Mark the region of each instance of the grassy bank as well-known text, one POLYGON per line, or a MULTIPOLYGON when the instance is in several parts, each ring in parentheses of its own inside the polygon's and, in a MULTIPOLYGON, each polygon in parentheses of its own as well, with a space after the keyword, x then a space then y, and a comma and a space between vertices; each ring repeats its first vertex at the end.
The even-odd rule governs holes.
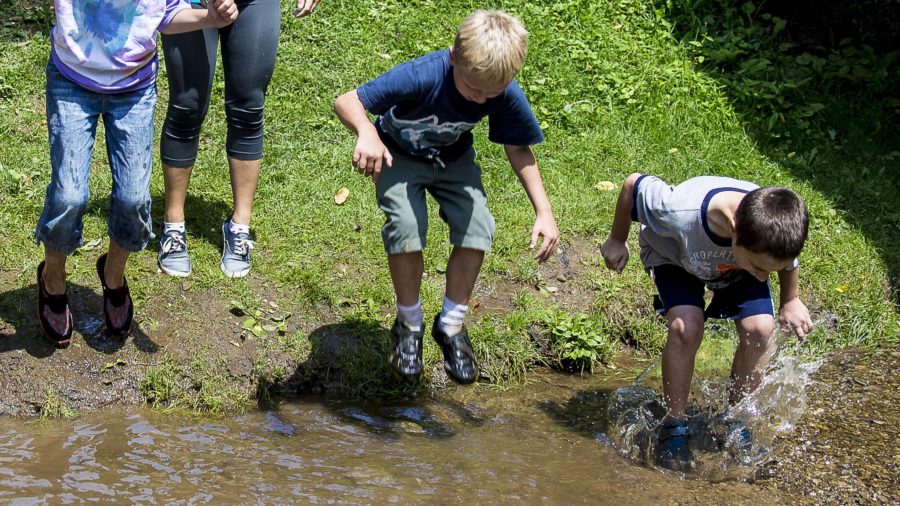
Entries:
MULTIPOLYGON (((532 35, 528 59, 519 79, 547 135, 535 151, 572 266, 559 259, 539 269, 526 250, 534 213, 499 147, 487 143, 485 124, 476 129, 477 146, 498 231, 494 249, 487 257, 476 297, 508 292, 508 303, 476 309, 471 322, 476 351, 492 383, 517 383, 541 356, 533 338, 555 327, 604 336, 603 346, 621 342, 656 354, 664 341, 664 329, 650 310, 651 284, 635 255, 622 277, 605 271, 597 248, 609 230, 616 193, 594 187, 600 180, 619 184, 632 171, 655 173, 673 183, 695 175, 716 174, 794 188, 808 203, 812 216, 809 243, 802 256, 801 293, 819 325, 803 350, 817 352, 853 345, 896 346, 900 329, 892 276, 896 276, 898 228, 897 143, 869 142, 856 130, 836 144, 828 131, 834 123, 811 121, 803 138, 759 135, 760 118, 738 100, 683 27, 690 16, 640 1, 493 2, 326 0, 309 19, 293 20, 284 1, 279 61, 268 95, 264 173, 254 209, 254 269, 247 280, 224 280, 218 268, 221 221, 228 217, 231 198, 223 145, 222 80, 218 78, 187 205, 188 233, 195 269, 187 284, 156 273, 154 245, 135 256, 127 271, 145 334, 163 346, 151 359, 145 387, 160 404, 174 403, 210 380, 218 369, 192 365, 191 359, 221 356, 217 348, 254 345, 253 366, 244 378, 268 391, 280 385, 303 385, 309 370, 341 370, 343 393, 362 396, 410 393, 389 375, 384 358, 393 298, 379 233, 382 220, 371 183, 350 169, 354 140, 330 112, 334 97, 400 62, 450 44, 456 26, 470 10, 488 5, 520 15, 532 35), (189 320, 200 314, 210 318, 283 318, 285 329, 253 334, 234 326, 193 341, 172 340, 166 319, 189 320), (334 206, 332 196, 343 186, 352 192, 346 204, 334 206), (204 372, 194 381, 173 381, 165 375, 189 378, 197 370, 204 372), (189 305, 203 297, 205 314, 189 305), (585 314, 576 321, 560 315, 585 314), (863 184, 879 173, 878 184, 863 184)), ((42 86, 48 46, 40 13, 0 34, 0 236, 7 247, 0 259, 0 315, 8 325, 31 333, 31 308, 20 304, 34 293, 33 272, 42 255, 30 238, 50 175, 42 86)), ((84 235, 90 247, 73 257, 69 269, 72 281, 93 288, 97 239, 104 239, 110 181, 103 140, 98 134, 84 235)), ((423 296, 426 318, 439 310, 449 246, 446 228, 432 205, 423 296)), ((862 90, 855 97, 839 96, 826 103, 827 115, 849 123, 867 102, 862 90)), ((163 185, 157 156, 152 186, 154 224, 161 223, 163 185)), ((428 342, 425 355, 430 367, 437 363, 440 351, 428 342)), ((158 124, 168 94, 161 76, 158 124)), ((896 125, 896 111, 880 119, 886 129, 896 125)))

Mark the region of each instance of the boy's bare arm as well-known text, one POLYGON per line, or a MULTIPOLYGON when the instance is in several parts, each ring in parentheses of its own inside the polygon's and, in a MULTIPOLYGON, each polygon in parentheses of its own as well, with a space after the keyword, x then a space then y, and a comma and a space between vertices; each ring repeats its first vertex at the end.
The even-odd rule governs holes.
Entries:
POLYGON ((334 107, 335 113, 343 124, 358 136, 352 162, 356 169, 365 176, 371 175, 376 183, 382 169, 382 159, 389 168, 392 163, 392 156, 381 140, 375 127, 370 120, 364 106, 358 97, 357 90, 353 89, 340 96, 335 100, 334 107))
POLYGON ((632 221, 631 216, 631 210, 633 203, 634 184, 642 174, 634 173, 626 178, 620 191, 616 206, 610 235, 601 247, 601 253, 608 268, 621 274, 628 261, 629 255, 627 240, 632 221))
POLYGON ((540 263, 548 260, 555 252, 558 245, 559 235, 558 228, 552 213, 551 205, 545 191, 535 158, 530 146, 503 145, 509 161, 533 206, 536 216, 530 239, 530 248, 534 248, 539 238, 543 236, 543 241, 535 257, 540 263))
POLYGON ((802 302, 799 297, 799 267, 792 270, 783 270, 778 272, 779 283, 780 287, 780 301, 779 320, 782 326, 793 330, 801 341, 812 329, 814 324, 807 308, 802 302))
POLYGON ((206 9, 199 9, 187 8, 178 12, 164 29, 160 30, 161 33, 169 35, 188 32, 208 28, 221 28, 232 23, 237 19, 238 11, 233 0, 209 0, 206 9))

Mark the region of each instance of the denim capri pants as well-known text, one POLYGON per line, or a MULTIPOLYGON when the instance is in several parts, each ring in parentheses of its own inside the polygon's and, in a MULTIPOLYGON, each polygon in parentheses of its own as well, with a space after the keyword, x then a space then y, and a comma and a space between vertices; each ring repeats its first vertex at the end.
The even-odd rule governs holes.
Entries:
POLYGON ((481 168, 475 161, 476 154, 474 148, 460 156, 445 163, 438 159, 415 158, 394 152, 392 167, 383 166, 376 187, 378 203, 386 216, 386 221, 382 228, 382 236, 387 254, 396 254, 423 251, 426 241, 427 221, 426 190, 438 203, 440 217, 448 224, 450 231, 450 242, 455 246, 483 251, 490 250, 495 229, 495 221, 487 207, 487 200, 481 179, 481 168))
POLYGON ((107 153, 112 174, 112 188, 107 225, 110 238, 123 248, 132 252, 143 249, 151 237, 150 198, 149 188, 151 171, 154 111, 157 95, 155 85, 139 90, 117 94, 104 94, 90 91, 65 78, 52 62, 47 65, 46 109, 52 172, 45 199, 44 207, 34 233, 36 243, 43 243, 49 250, 69 254, 82 244, 83 218, 89 198, 89 173, 93 146, 99 117, 103 118, 106 135, 107 153))

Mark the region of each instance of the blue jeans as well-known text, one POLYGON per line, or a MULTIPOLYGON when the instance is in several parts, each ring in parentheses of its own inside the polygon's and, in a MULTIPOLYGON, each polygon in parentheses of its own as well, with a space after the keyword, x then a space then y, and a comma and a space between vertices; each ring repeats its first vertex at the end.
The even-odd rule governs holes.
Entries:
POLYGON ((83 217, 89 198, 89 174, 91 157, 98 120, 102 116, 106 134, 107 153, 112 174, 112 189, 107 225, 110 238, 123 248, 133 252, 143 249, 151 237, 150 200, 149 188, 151 171, 154 111, 157 95, 155 85, 141 90, 119 94, 103 94, 90 91, 63 77, 52 63, 47 65, 46 107, 52 174, 46 193, 44 207, 35 230, 35 242, 44 244, 49 250, 69 254, 82 244, 83 217))

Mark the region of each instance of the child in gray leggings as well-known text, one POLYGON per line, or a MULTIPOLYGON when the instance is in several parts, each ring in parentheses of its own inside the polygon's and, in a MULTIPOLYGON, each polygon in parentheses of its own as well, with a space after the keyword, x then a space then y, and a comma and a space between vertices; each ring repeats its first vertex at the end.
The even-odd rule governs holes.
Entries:
MULTIPOLYGON (((192 270, 186 242, 184 204, 190 179, 197 155, 200 130, 208 109, 215 71, 217 44, 221 44, 225 86, 225 108, 227 123, 226 147, 234 199, 233 214, 222 224, 224 243, 220 268, 229 277, 244 277, 251 269, 250 252, 254 246, 249 228, 253 200, 258 182, 263 150, 264 98, 274 69, 280 26, 280 4, 278 0, 236 0, 240 20, 225 28, 161 37, 171 93, 161 140, 161 153, 165 183, 166 206, 158 260, 162 270, 171 276, 188 276, 192 270)), ((311 14, 319 0, 299 0, 293 16, 300 17, 311 14)), ((191 1, 200 5, 200 0, 191 1)))

